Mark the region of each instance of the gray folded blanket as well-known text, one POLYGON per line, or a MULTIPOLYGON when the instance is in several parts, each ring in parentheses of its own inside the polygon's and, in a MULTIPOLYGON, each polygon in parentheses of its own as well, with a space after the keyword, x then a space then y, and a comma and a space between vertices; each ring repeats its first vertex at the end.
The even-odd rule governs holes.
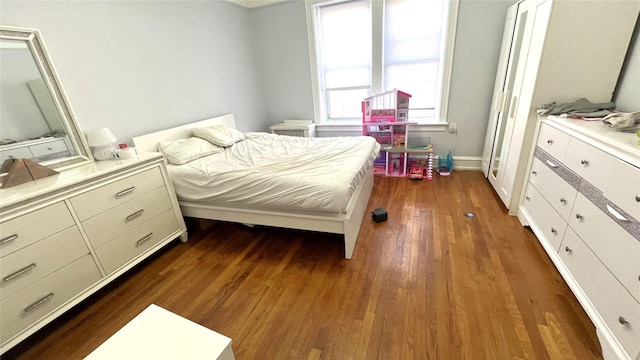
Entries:
POLYGON ((537 114, 541 116, 567 114, 572 116, 585 117, 603 117, 609 114, 615 107, 615 103, 611 102, 603 103, 592 103, 584 98, 582 98, 570 103, 556 104, 555 102, 538 106, 536 110, 537 114))

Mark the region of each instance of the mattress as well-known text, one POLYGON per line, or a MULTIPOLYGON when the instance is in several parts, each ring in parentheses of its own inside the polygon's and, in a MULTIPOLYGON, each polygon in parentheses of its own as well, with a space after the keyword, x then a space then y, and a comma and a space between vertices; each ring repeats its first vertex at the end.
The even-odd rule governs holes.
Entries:
POLYGON ((219 153, 207 156, 182 165, 168 165, 169 173, 179 200, 212 202, 218 204, 231 204, 262 208, 306 210, 333 213, 345 213, 350 200, 357 187, 365 178, 380 150, 380 146, 373 138, 364 136, 352 137, 309 138, 285 136, 266 133, 246 133, 246 140, 239 142, 219 153))

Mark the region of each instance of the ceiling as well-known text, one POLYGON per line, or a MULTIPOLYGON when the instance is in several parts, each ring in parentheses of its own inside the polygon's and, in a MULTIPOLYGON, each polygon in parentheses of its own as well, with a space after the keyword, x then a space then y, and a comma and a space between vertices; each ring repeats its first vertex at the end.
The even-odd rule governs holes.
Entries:
POLYGON ((240 5, 247 8, 253 8, 272 4, 284 1, 287 1, 285 0, 225 0, 239 5, 240 5))

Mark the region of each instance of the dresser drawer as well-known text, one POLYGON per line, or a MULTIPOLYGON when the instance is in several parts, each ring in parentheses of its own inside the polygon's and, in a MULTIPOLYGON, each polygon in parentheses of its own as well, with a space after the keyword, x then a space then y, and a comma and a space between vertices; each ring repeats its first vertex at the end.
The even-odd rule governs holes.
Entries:
POLYGON ((27 146, 23 147, 7 150, 0 151, 0 164, 3 164, 7 159, 12 158, 16 159, 23 158, 32 159, 33 155, 29 149, 27 146))
POLYGON ((86 255, 26 288, 0 302, 0 326, 2 330, 0 334, 0 342, 4 342, 39 320, 49 313, 88 288, 99 280, 101 276, 91 255, 86 255))
POLYGON ((560 257, 598 312, 626 351, 630 358, 634 358, 640 349, 640 306, 583 242, 577 234, 569 227, 563 241, 560 257))
POLYGON ((608 183, 612 182, 611 173, 611 168, 614 161, 618 161, 614 157, 576 138, 572 137, 566 154, 564 164, 580 176, 598 189, 604 189, 608 183))
POLYGON ((68 151, 68 148, 63 138, 56 140, 40 144, 33 145, 29 146, 29 150, 30 149, 34 157, 45 157, 52 154, 68 151))
POLYGON ((42 239, 50 235, 75 225, 74 221, 65 203, 61 202, 49 206, 10 220, 0 223, 0 255, 3 257, 17 250, 42 239))
POLYGON ((542 123, 538 135, 537 146, 559 161, 563 161, 566 153, 571 136, 549 125, 542 123))
POLYGON ((523 203, 525 207, 540 229, 543 233, 550 245, 557 251, 559 247, 567 226, 566 222, 553 208, 536 189, 530 182, 525 193, 525 199, 523 203))
POLYGON ((17 251, 0 259, 0 272, 2 279, 0 283, 0 299, 4 299, 73 261, 90 253, 77 227, 73 226, 65 230, 17 251))
POLYGON ((640 242, 620 226, 582 194, 578 194, 569 222, 570 226, 582 240, 598 257, 604 264, 635 298, 640 302, 640 242))
POLYGON ((602 188, 604 195, 616 205, 621 208, 638 221, 640 221, 640 169, 617 158, 613 163, 611 173, 612 180, 602 188))
POLYGON ((71 202, 80 220, 82 221, 98 214, 134 198, 138 197, 152 190, 165 185, 159 168, 153 168, 128 177, 105 185, 99 188, 72 198, 71 202))
POLYGON ((154 245, 165 239, 171 234, 179 230, 179 225, 176 219, 175 213, 170 209, 106 244, 96 250, 96 254, 106 273, 110 273, 146 251, 154 245))
POLYGON ((535 186, 536 188, 557 212, 566 220, 568 220, 577 192, 577 190, 565 181, 550 168, 561 166, 549 159, 544 162, 536 158, 533 158, 529 178, 529 182, 535 186))
POLYGON ((129 201, 89 219, 83 222, 82 225, 93 247, 98 248, 116 237, 132 229, 172 207, 165 187, 160 187, 139 197, 129 201))

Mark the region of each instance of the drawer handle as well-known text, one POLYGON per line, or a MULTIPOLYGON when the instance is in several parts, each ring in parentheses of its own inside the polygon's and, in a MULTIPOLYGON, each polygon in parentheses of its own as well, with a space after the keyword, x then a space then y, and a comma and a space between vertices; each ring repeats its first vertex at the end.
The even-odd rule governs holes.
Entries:
POLYGON ((583 218, 583 216, 578 213, 577 212, 575 216, 577 218, 575 219, 582 220, 583 218))
POLYGON ((7 282, 31 270, 35 268, 36 264, 35 263, 31 263, 30 265, 25 266, 25 267, 6 276, 3 279, 4 282, 7 282))
POLYGON ((567 253, 571 253, 572 251, 573 250, 569 247, 567 246, 566 245, 565 250, 567 253))
POLYGON ((126 221, 130 221, 140 216, 144 213, 144 210, 142 209, 133 213, 126 217, 126 221))
POLYGON ((553 168, 557 168, 559 166, 549 160, 546 160, 546 162, 549 166, 549 167, 553 168))
POLYGON ((607 203, 606 207, 609 212, 610 213, 617 219, 621 221, 630 221, 627 219, 623 216, 617 211, 608 204, 607 203))
POLYGON ((525 200, 530 201, 530 197, 528 195, 527 197, 526 195, 525 200))
POLYGON ((625 325, 629 323, 623 316, 619 316, 618 321, 620 324, 625 325))
POLYGON ((589 161, 585 159, 581 159, 580 162, 583 166, 587 166, 589 163, 589 161))
POLYGON ((4 244, 15 240, 18 239, 19 236, 17 234, 13 234, 13 235, 8 236, 0 240, 0 245, 2 245, 4 244))
POLYGON ((635 200, 636 202, 640 202, 640 194, 636 194, 638 195, 635 195, 635 200))
POLYGON ((136 245, 139 245, 149 240, 153 237, 153 233, 149 233, 149 234, 145 236, 137 241, 136 240, 136 245))
POLYGON ((131 186, 133 187, 128 188, 117 193, 116 194, 115 196, 118 197, 120 197, 127 194, 132 192, 136 189, 135 186, 131 186))
POLYGON ((553 145, 553 140, 549 139, 547 140, 547 144, 551 145, 552 143, 553 145))
POLYGON ((560 202, 563 204, 566 204, 567 202, 567 200, 563 198, 560 198, 560 202))
POLYGON ((554 234, 557 234, 557 230, 555 228, 551 228, 551 232, 554 234))
POLYGON ((534 176, 537 175, 537 171, 532 171, 532 173, 534 176))
POLYGON ((32 304, 25 308, 24 311, 28 313, 29 312, 36 309, 38 307, 50 300, 54 297, 54 293, 49 293, 49 294, 32 304))

